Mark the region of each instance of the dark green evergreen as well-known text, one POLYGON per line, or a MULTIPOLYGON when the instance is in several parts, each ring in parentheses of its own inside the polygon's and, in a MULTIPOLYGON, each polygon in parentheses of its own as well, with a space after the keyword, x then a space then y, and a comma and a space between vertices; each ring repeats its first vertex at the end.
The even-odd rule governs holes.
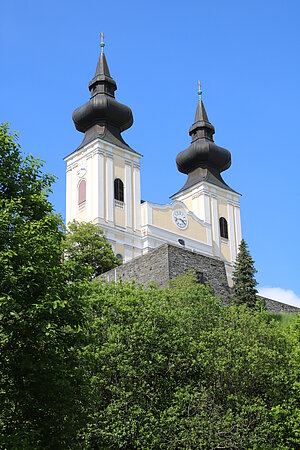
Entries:
POLYGON ((258 301, 256 288, 257 282, 254 276, 257 271, 254 266, 254 262, 251 256, 246 243, 244 239, 242 239, 239 247, 239 251, 234 265, 233 278, 233 288, 234 302, 238 305, 244 304, 250 307, 255 307, 258 301))

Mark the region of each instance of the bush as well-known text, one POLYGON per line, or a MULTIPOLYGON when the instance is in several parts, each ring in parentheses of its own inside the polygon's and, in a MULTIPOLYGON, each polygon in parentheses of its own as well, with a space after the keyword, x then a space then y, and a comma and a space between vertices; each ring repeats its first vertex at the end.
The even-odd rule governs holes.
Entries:
POLYGON ((293 350, 295 343, 281 332, 277 322, 268 320, 268 313, 250 310, 244 306, 223 307, 211 294, 207 287, 194 284, 193 280, 181 278, 172 288, 160 290, 153 287, 146 289, 130 284, 106 284, 94 283, 91 299, 91 325, 89 329, 90 343, 85 350, 86 364, 90 373, 91 389, 89 428, 85 436, 85 448, 110 449, 124 448, 147 449, 212 449, 216 448, 241 449, 257 448, 267 450, 296 448, 297 437, 296 432, 296 383, 298 371, 293 350))

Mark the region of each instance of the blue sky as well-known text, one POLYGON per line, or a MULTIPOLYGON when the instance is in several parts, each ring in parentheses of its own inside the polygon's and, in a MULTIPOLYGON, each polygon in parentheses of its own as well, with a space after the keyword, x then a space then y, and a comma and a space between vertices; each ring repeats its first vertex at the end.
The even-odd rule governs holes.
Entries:
POLYGON ((131 107, 134 117, 134 126, 122 135, 132 148, 143 154, 141 182, 143 199, 164 204, 184 183, 185 176, 177 171, 175 161, 177 153, 190 145, 188 130, 193 121, 197 100, 197 79, 202 81, 203 100, 210 120, 216 128, 215 141, 232 152, 232 167, 224 173, 224 178, 231 187, 242 194, 241 203, 242 230, 258 270, 257 279, 262 287, 280 288, 282 296, 300 297, 299 256, 299 149, 300 145, 299 118, 300 91, 299 76, 300 39, 299 34, 300 4, 299 0, 231 1, 212 0, 208 1, 117 1, 111 2, 89 1, 12 1, 1 4, 0 47, 1 52, 0 89, 0 121, 10 121, 12 129, 19 130, 22 149, 46 160, 45 169, 59 177, 51 199, 57 211, 65 216, 65 164, 62 158, 75 149, 82 140, 82 135, 75 130, 71 117, 74 109, 89 99, 88 83, 93 76, 99 53, 99 34, 102 30, 106 36, 105 51, 111 73, 117 82, 116 98, 131 107))

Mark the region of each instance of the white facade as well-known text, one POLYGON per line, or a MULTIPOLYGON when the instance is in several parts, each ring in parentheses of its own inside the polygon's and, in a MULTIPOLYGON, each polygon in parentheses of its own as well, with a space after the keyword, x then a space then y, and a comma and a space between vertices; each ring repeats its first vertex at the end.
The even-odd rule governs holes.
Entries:
POLYGON ((166 242, 183 246, 188 249, 210 256, 219 258, 225 261, 229 283, 231 284, 232 267, 236 257, 241 237, 239 194, 219 187, 207 182, 203 182, 175 195, 170 204, 160 205, 147 202, 141 203, 140 174, 140 154, 114 145, 98 138, 90 143, 80 148, 64 159, 67 163, 66 176, 66 224, 74 220, 81 222, 91 222, 100 226, 104 231, 116 254, 121 255, 124 263, 166 242), (124 188, 123 201, 115 199, 115 179, 121 180, 124 188), (225 218, 228 228, 228 238, 220 237, 220 217, 225 218), (84 201, 79 198, 79 187, 82 180, 85 184, 86 190, 84 201))
POLYGON ((65 158, 67 165, 67 175, 66 220, 67 224, 75 220, 79 222, 91 222, 102 227, 116 254, 120 254, 125 262, 142 254, 140 216, 140 155, 125 149, 113 145, 101 139, 95 139, 94 141, 80 148, 65 158), (124 202, 114 200, 114 182, 117 178, 122 181, 124 188, 124 202), (86 183, 86 195, 84 201, 79 202, 79 185, 82 181, 86 183))
POLYGON ((233 265, 235 261, 241 239, 241 231, 240 208, 239 200, 240 194, 230 190, 224 189, 207 182, 202 182, 189 189, 172 197, 181 201, 190 208, 193 213, 198 217, 202 219, 205 223, 210 225, 208 240, 211 246, 212 256, 220 258, 225 261, 227 274, 230 285, 231 283, 233 265), (221 218, 226 219, 228 233, 228 237, 221 236, 220 223, 221 218))

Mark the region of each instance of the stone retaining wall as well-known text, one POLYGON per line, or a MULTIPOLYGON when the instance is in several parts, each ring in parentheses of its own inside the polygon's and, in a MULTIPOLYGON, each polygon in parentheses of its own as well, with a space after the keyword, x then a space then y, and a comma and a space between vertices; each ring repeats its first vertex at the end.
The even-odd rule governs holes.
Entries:
POLYGON ((144 285, 148 285, 153 283, 158 287, 163 287, 167 286, 169 279, 169 271, 167 245, 166 243, 142 256, 135 258, 125 263, 118 267, 107 272, 103 275, 107 281, 117 281, 119 278, 123 281, 135 281, 144 285))
POLYGON ((210 284, 213 295, 223 299, 226 304, 230 304, 230 293, 227 280, 224 262, 219 259, 210 257, 168 244, 164 244, 159 247, 114 269, 111 270, 103 275, 107 281, 116 281, 120 278, 123 281, 131 281, 133 280, 146 286, 150 284, 154 284, 158 287, 167 287, 169 280, 179 275, 187 273, 190 270, 195 270, 203 282, 210 284))
POLYGON ((300 312, 300 309, 294 306, 286 304, 283 303, 275 300, 263 297, 259 296, 264 299, 266 305, 266 309, 270 312, 287 313, 295 313, 300 312))
MULTIPOLYGON (((206 256, 183 248, 168 244, 164 244, 144 255, 136 258, 116 268, 109 271, 102 275, 106 280, 116 282, 119 278, 123 281, 135 281, 146 286, 152 284, 162 288, 167 286, 170 279, 187 272, 192 269, 196 271, 201 281, 210 284, 214 296, 221 298, 224 304, 230 304, 231 295, 227 280, 225 265, 221 259, 206 256)), ((292 313, 300 311, 300 309, 268 298, 264 298, 268 312, 287 312, 292 313)))

